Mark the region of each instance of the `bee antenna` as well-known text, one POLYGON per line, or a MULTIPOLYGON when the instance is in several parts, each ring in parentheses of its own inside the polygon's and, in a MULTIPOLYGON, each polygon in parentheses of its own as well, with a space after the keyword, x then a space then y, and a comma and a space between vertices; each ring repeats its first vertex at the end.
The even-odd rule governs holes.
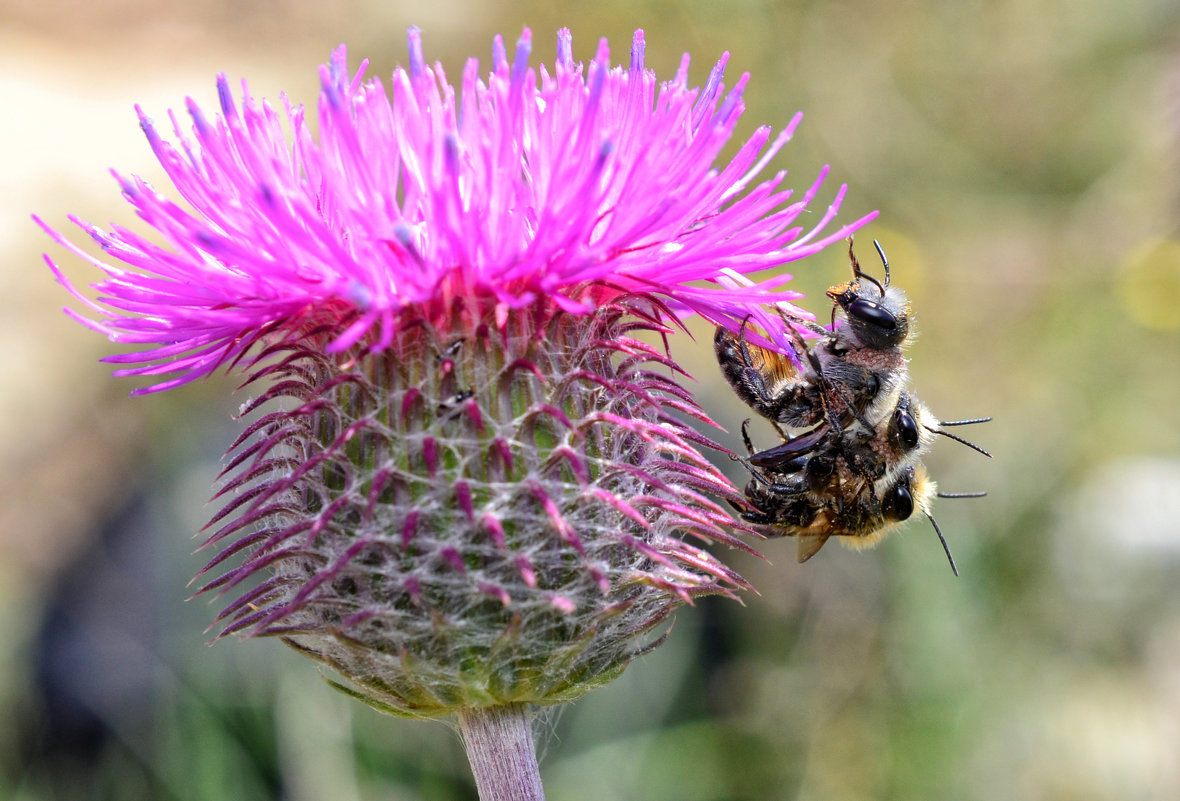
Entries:
POLYGON ((984 417, 954 421, 940 421, 940 426, 946 427, 951 426, 957 426, 983 423, 991 421, 993 418, 990 416, 984 417))
POLYGON ((926 515, 934 528, 946 555, 953 573, 957 578, 959 575, 958 570, 948 545, 939 526, 932 515, 926 512, 926 515))
MULTIPOLYGON (((958 436, 950 432, 941 429, 928 426, 924 426, 928 431, 949 438, 967 446, 991 459, 993 455, 981 447, 964 438, 958 436)), ((971 421, 959 421, 962 422, 973 422, 971 421)), ((939 425, 946 425, 946 423, 942 423, 939 425)))
POLYGON ((951 493, 937 492, 936 496, 941 498, 954 499, 964 499, 985 497, 988 493, 985 491, 978 491, 976 492, 969 492, 951 493))
POLYGON ((890 283, 890 267, 883 249, 878 240, 874 239, 874 245, 884 265, 885 277, 884 287, 879 284, 878 285, 882 290, 883 293, 885 287, 888 287, 890 283))
MULTIPOLYGON (((883 296, 889 283, 888 261, 885 262, 886 274, 886 281, 884 285, 872 276, 862 271, 859 262, 854 253, 853 248, 853 236, 848 238, 849 246, 849 256, 853 270, 855 279, 864 279, 875 285, 883 296)), ((879 252, 884 260, 884 255, 880 248, 880 245, 874 240, 879 252)))

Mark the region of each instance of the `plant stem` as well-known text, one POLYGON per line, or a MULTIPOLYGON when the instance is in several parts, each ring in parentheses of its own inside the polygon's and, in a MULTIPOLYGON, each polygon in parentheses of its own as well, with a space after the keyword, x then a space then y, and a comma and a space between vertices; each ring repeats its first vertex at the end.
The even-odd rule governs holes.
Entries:
POLYGON ((529 708, 522 704, 504 706, 461 709, 458 713, 459 726, 477 787, 480 801, 545 801, 530 726, 529 708))

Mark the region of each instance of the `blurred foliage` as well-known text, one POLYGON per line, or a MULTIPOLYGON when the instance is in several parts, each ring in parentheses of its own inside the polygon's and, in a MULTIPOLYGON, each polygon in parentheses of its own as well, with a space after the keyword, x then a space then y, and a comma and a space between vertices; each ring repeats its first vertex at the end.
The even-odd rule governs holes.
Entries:
MULTIPOLYGON (((761 592, 740 604, 712 600, 680 614, 669 642, 584 701, 539 718, 549 798, 736 799, 1180 799, 1180 428, 1172 419, 1180 386, 1180 7, 1170 0, 998 2, 606 2, 594 4, 339 3, 35 4, 6 0, 6 51, 28 59, 5 69, 30 81, 61 75, 104 81, 101 95, 118 95, 125 138, 137 136, 128 107, 144 93, 179 108, 184 92, 211 99, 213 72, 251 76, 256 94, 313 100, 316 65, 341 39, 380 76, 405 59, 404 26, 421 23, 428 53, 456 76, 467 54, 488 55, 493 32, 513 40, 525 23, 534 29, 534 60, 551 60, 553 30, 570 26, 578 59, 608 35, 616 59, 625 58, 633 28, 646 29, 648 63, 666 78, 688 50, 697 83, 724 49, 732 52, 729 81, 750 70, 745 135, 761 122, 781 127, 798 108, 807 118, 778 162, 800 189, 828 162, 833 176, 816 209, 846 180, 845 220, 879 207, 882 217, 861 236, 880 239, 921 323, 910 366, 918 394, 944 417, 996 416, 970 435, 997 455, 990 461, 950 442, 939 443, 928 464, 944 490, 989 490, 986 501, 941 501, 935 510, 964 575, 953 579, 930 528, 918 520, 870 553, 828 547, 807 565, 795 565, 792 542, 766 543, 767 560, 734 559, 761 592), (206 81, 162 96, 159 75, 169 69, 206 81)), ((216 382, 165 397, 119 399, 129 387, 86 363, 104 344, 50 315, 65 299, 34 264, 43 243, 18 216, 58 209, 125 220, 114 185, 84 190, 62 169, 6 203, 20 202, 5 304, 9 358, 42 341, 53 350, 4 365, 35 390, 8 398, 0 578, 0 714, 13 723, 0 734, 0 799, 474 799, 458 738, 445 725, 385 719, 331 692, 308 663, 275 643, 202 643, 212 607, 180 600, 202 556, 186 557, 185 535, 199 529, 220 450, 234 438, 227 384, 216 382)), ((710 331, 694 327, 696 341, 676 345, 731 448, 746 410, 728 393, 712 362, 710 331)), ((793 269, 813 311, 824 315, 823 288, 847 275, 846 254, 838 247, 793 269)), ((18 155, 73 169, 86 126, 55 132, 33 119, 32 150, 18 155)), ((145 148, 118 169, 151 171, 145 148)), ((104 165, 124 151, 98 153, 104 165)))

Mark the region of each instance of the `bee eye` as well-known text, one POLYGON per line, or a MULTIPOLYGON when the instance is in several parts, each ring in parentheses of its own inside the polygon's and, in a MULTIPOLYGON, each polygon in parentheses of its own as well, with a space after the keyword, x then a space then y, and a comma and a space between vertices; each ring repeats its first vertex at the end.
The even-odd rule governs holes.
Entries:
POLYGON ((870 373, 868 376, 865 386, 865 392, 868 397, 876 397, 881 387, 881 382, 876 374, 870 373))
POLYGON ((906 409, 898 408, 894 420, 896 438, 904 450, 908 451, 916 448, 919 442, 919 432, 917 424, 914 418, 906 409))
POLYGON ((847 314, 864 323, 886 330, 892 330, 898 327, 898 321, 895 315, 875 302, 862 299, 857 299, 848 304, 846 310, 847 314))
POLYGON ((914 507, 908 481, 901 481, 888 491, 883 501, 883 512, 886 519, 901 521, 907 520, 912 515, 914 507))

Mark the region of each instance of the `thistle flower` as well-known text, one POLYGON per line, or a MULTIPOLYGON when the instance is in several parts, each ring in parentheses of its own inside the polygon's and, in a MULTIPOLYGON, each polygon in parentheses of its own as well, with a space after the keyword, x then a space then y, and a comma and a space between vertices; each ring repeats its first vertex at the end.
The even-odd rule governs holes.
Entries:
POLYGON ((827 171, 796 201, 780 173, 754 186, 757 176, 789 138, 800 117, 776 136, 760 127, 721 168, 713 166, 738 121, 746 75, 724 93, 724 56, 701 89, 688 87, 686 55, 674 79, 661 85, 643 64, 643 32, 634 35, 629 69, 611 67, 605 40, 590 65, 573 62, 570 32, 560 31, 554 69, 529 67, 531 39, 526 29, 511 60, 498 37, 486 81, 470 60, 457 94, 440 67, 426 65, 417 29, 410 29, 408 69, 394 71, 391 92, 348 71, 342 46, 322 70, 318 139, 285 96, 282 114, 218 78, 221 114, 210 121, 190 99, 191 140, 174 115, 175 146, 139 111, 148 141, 189 210, 135 178, 118 178, 125 197, 163 245, 120 226, 107 231, 73 218, 112 261, 92 257, 38 220, 57 243, 105 272, 94 301, 77 291, 47 256, 54 274, 93 315, 67 314, 135 350, 107 358, 125 366, 115 374, 152 377, 143 393, 170 389, 225 366, 262 390, 242 411, 255 417, 231 450, 207 544, 218 550, 203 572, 202 590, 236 594, 219 617, 222 635, 275 636, 339 672, 344 690, 385 712, 413 716, 567 701, 616 676, 633 656, 659 641, 659 627, 679 605, 705 594, 733 595, 748 584, 701 546, 712 542, 742 548, 720 499, 737 497, 734 488, 697 450, 712 444, 683 421, 704 420, 665 345, 690 312, 734 328, 752 314, 779 350, 790 351, 783 324, 760 304, 792 301, 785 274, 755 282, 747 274, 811 255, 866 223, 873 215, 825 234, 845 188, 807 230, 796 225, 827 171))

